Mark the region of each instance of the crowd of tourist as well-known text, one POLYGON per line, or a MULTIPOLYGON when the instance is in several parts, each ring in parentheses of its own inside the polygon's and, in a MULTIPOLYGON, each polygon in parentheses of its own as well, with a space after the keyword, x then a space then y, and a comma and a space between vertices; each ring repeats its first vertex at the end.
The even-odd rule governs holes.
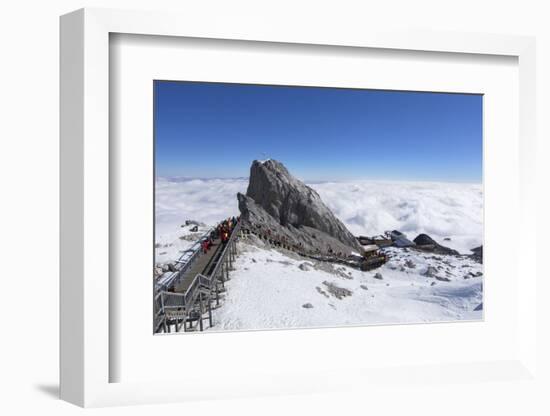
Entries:
POLYGON ((215 240, 220 239, 221 243, 225 245, 229 241, 232 231, 236 226, 240 218, 234 216, 226 219, 219 223, 201 243, 201 246, 203 253, 207 253, 209 249, 213 246, 215 240))
POLYGON ((304 249, 302 242, 298 242, 292 241, 284 235, 277 235, 270 229, 261 224, 255 223, 257 224, 252 224, 251 229, 243 229, 243 232, 249 234, 251 233, 273 246, 283 248, 287 250, 295 252, 302 255, 311 256, 324 256, 343 259, 347 258, 347 254, 342 252, 335 252, 329 245, 324 252, 317 248, 313 251, 304 249))

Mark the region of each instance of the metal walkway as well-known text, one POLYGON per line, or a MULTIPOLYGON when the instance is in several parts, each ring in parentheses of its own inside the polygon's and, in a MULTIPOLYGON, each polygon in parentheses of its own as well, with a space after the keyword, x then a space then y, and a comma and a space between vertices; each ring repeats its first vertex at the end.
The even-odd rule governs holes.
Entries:
POLYGON ((206 276, 210 275, 215 265, 220 258, 224 248, 225 247, 219 238, 217 238, 207 253, 203 253, 185 273, 174 287, 174 292, 179 293, 184 293, 187 291, 196 275, 201 274, 206 276))
POLYGON ((162 290, 156 294, 154 302, 154 332, 169 332, 173 329, 177 332, 204 329, 203 321, 208 320, 209 326, 213 327, 212 316, 212 304, 219 305, 219 295, 224 289, 224 282, 229 280, 229 271, 232 267, 236 256, 236 244, 240 231, 240 221, 232 230, 227 243, 223 244, 219 238, 214 241, 212 247, 204 254, 201 248, 189 257, 189 261, 181 269, 174 273, 169 290, 162 290))

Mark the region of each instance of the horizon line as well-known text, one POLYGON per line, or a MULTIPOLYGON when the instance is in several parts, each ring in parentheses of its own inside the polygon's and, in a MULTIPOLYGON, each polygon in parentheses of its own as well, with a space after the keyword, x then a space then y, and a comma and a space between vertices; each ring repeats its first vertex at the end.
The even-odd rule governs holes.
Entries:
MULTIPOLYGON (((304 179, 294 176, 296 178, 306 184, 325 183, 363 182, 402 182, 416 183, 420 182, 425 183, 451 183, 464 184, 483 185, 483 179, 479 181, 469 180, 455 180, 433 179, 412 179, 378 178, 369 177, 340 179, 304 179)), ((215 176, 209 177, 177 175, 155 175, 155 182, 160 179, 175 180, 225 180, 249 180, 250 176, 231 176, 225 177, 215 176)))

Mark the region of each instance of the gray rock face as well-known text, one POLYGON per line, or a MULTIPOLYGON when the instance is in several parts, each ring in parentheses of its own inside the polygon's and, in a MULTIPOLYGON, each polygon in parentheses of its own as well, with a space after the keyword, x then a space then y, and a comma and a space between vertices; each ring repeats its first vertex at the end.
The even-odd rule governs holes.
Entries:
POLYGON ((333 283, 332 282, 324 281, 323 283, 326 287, 328 292, 333 295, 338 299, 342 299, 345 297, 350 296, 354 293, 348 289, 340 287, 333 283))
POLYGON ((471 256, 474 260, 480 263, 483 263, 483 246, 479 246, 471 250, 473 254, 471 256))
POLYGON ((279 241, 285 241, 287 245, 299 247, 303 251, 324 254, 336 254, 349 255, 353 250, 362 254, 362 248, 356 239, 336 217, 322 201, 317 192, 292 176, 280 162, 273 160, 269 160, 264 162, 254 161, 251 167, 249 184, 246 195, 238 193, 239 207, 243 225, 248 226, 252 231, 271 236, 279 241))
POLYGON ((302 263, 298 266, 300 270, 304 271, 308 271, 312 270, 312 268, 310 264, 306 263, 302 263))
POLYGON ((453 255, 459 255, 459 252, 455 250, 441 245, 434 240, 426 234, 419 234, 414 240, 414 242, 418 248, 424 251, 430 252, 438 254, 453 255))
POLYGON ((438 272, 438 271, 435 267, 431 266, 428 266, 425 272, 424 271, 424 276, 431 277, 436 277, 438 272))

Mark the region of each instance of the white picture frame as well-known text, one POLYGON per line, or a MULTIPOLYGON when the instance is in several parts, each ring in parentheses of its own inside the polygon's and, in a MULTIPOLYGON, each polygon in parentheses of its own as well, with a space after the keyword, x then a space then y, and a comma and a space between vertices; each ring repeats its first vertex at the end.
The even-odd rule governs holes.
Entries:
MULTIPOLYGON (((527 242, 536 240, 535 156, 535 40, 530 37, 459 33, 401 32, 366 29, 360 31, 322 28, 280 27, 274 22, 256 21, 229 22, 221 18, 191 16, 175 14, 99 9, 83 9, 61 17, 61 303, 60 308, 61 330, 61 398, 81 406, 98 406, 190 400, 198 398, 233 397, 285 393, 328 392, 350 387, 352 383, 341 383, 342 379, 353 380, 354 387, 371 386, 396 378, 407 380, 409 370, 386 366, 379 368, 372 362, 367 367, 332 369, 321 382, 318 373, 298 369, 294 372, 266 373, 253 380, 237 380, 229 386, 225 378, 208 382, 209 390, 205 391, 200 375, 185 376, 176 382, 151 381, 115 382, 110 369, 119 358, 110 346, 110 312, 113 308, 109 278, 112 265, 109 252, 110 232, 110 173, 113 169, 109 145, 109 108, 110 86, 109 65, 109 34, 145 35, 309 45, 328 45, 332 47, 424 51, 448 54, 499 55, 517 58, 519 70, 519 169, 516 220, 523 231, 518 237, 517 268, 509 273, 522 273, 522 279, 530 282, 517 291, 517 345, 509 355, 494 361, 466 362, 443 362, 438 365, 418 363, 413 378, 417 381, 432 380, 443 372, 464 381, 470 373, 481 372, 484 376, 468 380, 475 383, 485 379, 525 380, 536 376, 536 263, 527 242)), ((282 330, 269 336, 289 340, 296 336, 282 330)))

